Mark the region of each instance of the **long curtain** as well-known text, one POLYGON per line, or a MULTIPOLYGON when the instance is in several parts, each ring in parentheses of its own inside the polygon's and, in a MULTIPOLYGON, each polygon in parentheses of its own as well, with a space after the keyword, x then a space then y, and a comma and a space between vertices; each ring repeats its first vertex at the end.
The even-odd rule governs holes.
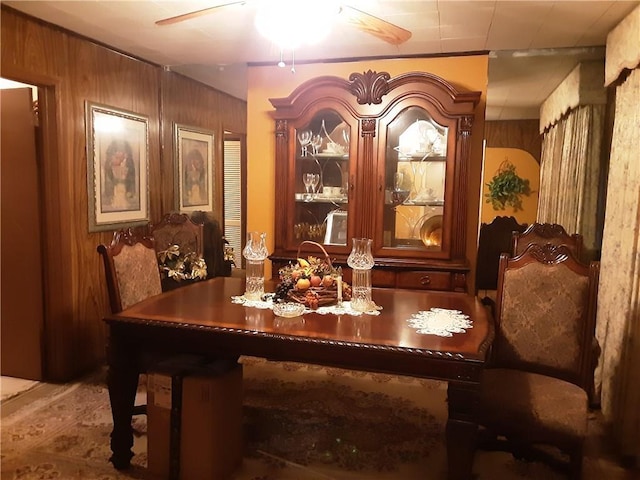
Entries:
POLYGON ((592 259, 595 252, 600 249, 597 227, 598 201, 598 184, 602 167, 602 145, 605 105, 585 105, 573 109, 546 132, 543 139, 540 188, 537 221, 541 223, 556 223, 561 225, 570 233, 579 233, 583 235, 584 247, 592 259))
POLYGON ((616 103, 608 182, 605 225, 604 226, 597 317, 597 337, 602 349, 599 366, 596 372, 596 382, 601 388, 601 403, 604 417, 612 423, 614 436, 622 454, 640 460, 640 121, 640 69, 635 69, 616 90, 616 103))

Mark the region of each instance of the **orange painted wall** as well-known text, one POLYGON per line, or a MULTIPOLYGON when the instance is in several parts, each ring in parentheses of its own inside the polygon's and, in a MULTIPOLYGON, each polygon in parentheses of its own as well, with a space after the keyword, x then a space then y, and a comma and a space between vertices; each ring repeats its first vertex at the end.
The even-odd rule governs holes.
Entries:
POLYGON ((485 166, 482 187, 481 223, 489 223, 497 216, 512 216, 521 224, 530 224, 536 221, 539 189, 540 185, 540 166, 536 160, 531 154, 524 150, 513 148, 486 148, 485 157, 485 166), (511 207, 507 207, 503 210, 494 210, 491 203, 486 203, 487 186, 506 158, 516 167, 517 176, 529 180, 532 193, 528 196, 522 196, 522 210, 516 211, 511 207))
MULTIPOLYGON (((482 167, 482 146, 484 126, 488 61, 488 55, 469 55, 471 56, 387 60, 308 64, 296 66, 296 71, 293 75, 289 68, 279 68, 275 66, 254 66, 248 68, 247 133, 248 171, 247 176, 247 230, 266 231, 268 248, 272 252, 275 211, 275 188, 274 182, 275 168, 275 124, 269 114, 273 109, 268 98, 286 97, 300 84, 317 76, 332 75, 347 79, 352 72, 364 72, 368 70, 389 72, 392 77, 411 71, 425 71, 440 76, 461 90, 481 91, 483 95, 476 111, 476 122, 473 127, 470 171, 468 217, 469 229, 467 233, 467 257, 475 264, 477 222, 479 209, 479 196, 482 167)), ((265 274, 268 278, 271 274, 269 264, 265 274)))

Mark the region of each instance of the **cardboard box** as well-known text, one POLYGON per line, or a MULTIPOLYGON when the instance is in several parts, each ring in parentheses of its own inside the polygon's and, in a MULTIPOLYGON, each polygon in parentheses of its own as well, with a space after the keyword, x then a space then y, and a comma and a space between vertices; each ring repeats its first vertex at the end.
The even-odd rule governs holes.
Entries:
POLYGON ((170 436, 172 423, 174 428, 180 428, 181 403, 182 395, 182 379, 189 371, 193 371, 205 362, 201 357, 185 356, 178 356, 157 364, 147 375, 147 454, 148 458, 147 467, 149 471, 159 478, 167 479, 172 478, 177 478, 179 463, 174 460, 173 465, 174 472, 171 474, 171 459, 179 457, 179 435, 170 436))
POLYGON ((233 368, 223 373, 201 371, 197 373, 190 374, 183 379, 182 416, 182 429, 180 451, 180 480, 227 480, 241 464, 244 453, 242 415, 242 364, 236 364, 233 368))
POLYGON ((165 365, 149 374, 147 415, 148 419, 148 470, 159 478, 175 480, 223 480, 228 478, 241 463, 244 451, 242 431, 242 365, 232 362, 221 361, 207 365, 165 365))

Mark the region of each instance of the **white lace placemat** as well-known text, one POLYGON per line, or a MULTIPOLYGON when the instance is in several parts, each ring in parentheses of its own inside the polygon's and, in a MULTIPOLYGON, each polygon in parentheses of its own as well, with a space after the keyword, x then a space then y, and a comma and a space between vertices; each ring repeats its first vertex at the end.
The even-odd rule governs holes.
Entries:
POLYGON ((472 322, 467 315, 461 313, 461 311, 438 308, 433 308, 428 311, 420 311, 412 315, 407 321, 410 326, 417 329, 417 333, 435 335, 446 337, 450 337, 455 333, 465 333, 466 329, 473 328, 472 322))
MULTIPOLYGON (((371 315, 379 315, 382 307, 374 304, 371 310, 366 312, 363 312, 352 309, 349 301, 343 301, 342 306, 334 305, 320 307, 315 310, 313 310, 306 308, 303 314, 308 313, 315 313, 325 315, 329 314, 340 315, 347 315, 358 316, 364 313, 371 315)), ((263 300, 249 300, 242 296, 231 296, 232 303, 241 304, 247 307, 259 308, 260 309, 273 309, 273 302, 271 299, 263 300)))

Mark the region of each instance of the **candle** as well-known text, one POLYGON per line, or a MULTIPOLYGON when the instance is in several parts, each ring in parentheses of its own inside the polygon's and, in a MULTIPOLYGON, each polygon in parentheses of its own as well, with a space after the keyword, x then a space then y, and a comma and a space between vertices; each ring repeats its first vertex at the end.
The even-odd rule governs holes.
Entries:
POLYGON ((337 298, 339 305, 342 301, 342 277, 340 274, 337 278, 337 298))

